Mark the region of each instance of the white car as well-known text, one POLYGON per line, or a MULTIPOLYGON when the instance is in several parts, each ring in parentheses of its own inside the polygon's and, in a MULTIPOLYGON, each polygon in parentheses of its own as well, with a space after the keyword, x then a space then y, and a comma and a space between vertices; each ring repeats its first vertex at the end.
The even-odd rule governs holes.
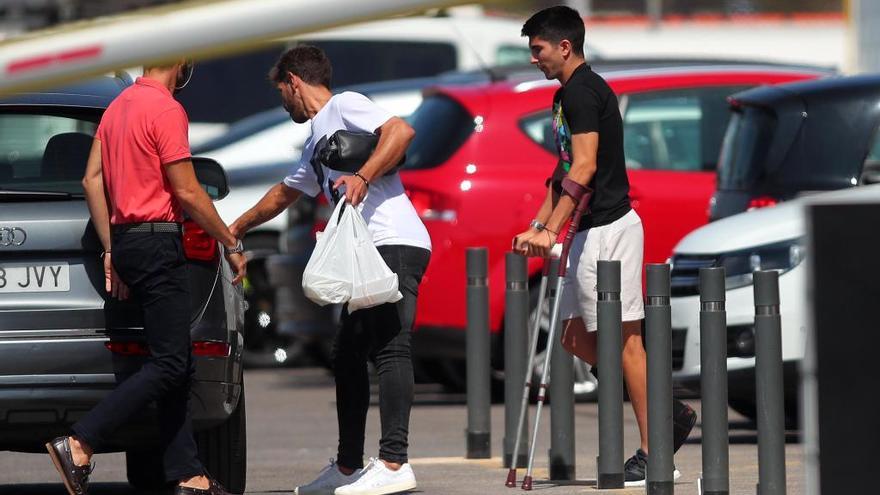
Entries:
POLYGON ((755 418, 754 302, 752 272, 759 269, 774 269, 779 271, 780 305, 782 328, 782 345, 785 386, 786 418, 791 421, 797 420, 798 366, 804 355, 806 330, 808 324, 807 269, 803 261, 809 254, 805 249, 806 230, 803 210, 805 202, 814 198, 872 198, 880 200, 880 185, 871 185, 815 195, 736 215, 706 225, 689 234, 676 245, 672 259, 673 376, 676 384, 698 390, 701 370, 700 355, 700 301, 698 292, 699 272, 700 267, 723 266, 726 271, 726 301, 728 345, 729 406, 748 417, 755 418))

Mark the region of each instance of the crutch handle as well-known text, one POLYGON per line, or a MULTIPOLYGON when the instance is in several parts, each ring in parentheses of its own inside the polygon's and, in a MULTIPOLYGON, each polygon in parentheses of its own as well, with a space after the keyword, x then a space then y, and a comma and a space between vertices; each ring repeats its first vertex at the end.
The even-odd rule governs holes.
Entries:
POLYGON ((563 242, 558 272, 558 277, 565 277, 567 269, 567 260, 571 248, 571 244, 577 232, 581 217, 588 211, 590 198, 591 198, 592 192, 589 188, 585 188, 586 190, 581 196, 572 214, 567 233, 563 242))

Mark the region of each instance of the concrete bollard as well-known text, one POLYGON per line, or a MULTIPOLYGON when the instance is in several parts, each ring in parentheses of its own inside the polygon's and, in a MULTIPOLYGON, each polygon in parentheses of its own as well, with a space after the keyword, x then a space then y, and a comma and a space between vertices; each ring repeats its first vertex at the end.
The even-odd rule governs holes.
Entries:
POLYGON ((597 287, 598 297, 597 308, 598 330, 598 370, 602 380, 598 393, 599 455, 597 461, 598 472, 597 479, 597 488, 602 489, 624 488, 623 457, 623 419, 622 340, 622 313, 620 296, 621 286, 620 261, 599 260, 597 266, 598 276, 597 287))
POLYGON ((467 458, 491 458, 491 445, 490 405, 491 397, 490 340, 488 310, 488 285, 487 248, 467 248, 466 260, 467 288, 467 325, 466 346, 467 398, 468 420, 466 434, 467 458))
POLYGON ((531 363, 527 363, 529 348, 528 322, 529 300, 526 257, 515 253, 506 253, 506 280, 504 334, 505 402, 505 435, 503 441, 504 466, 510 468, 515 449, 517 453, 516 467, 525 467, 527 460, 527 438, 528 426, 524 420, 521 424, 522 432, 517 436, 518 419, 523 390, 522 385, 526 378, 526 374, 531 372, 531 363), (521 439, 518 450, 513 448, 517 438, 521 439))
POLYGON ((702 436, 702 473, 701 486, 703 495, 727 495, 729 491, 729 447, 727 403, 728 397, 727 360, 727 345, 725 277, 724 267, 701 268, 699 273, 701 309, 700 316, 702 436))
POLYGON ((674 491, 674 478, 672 412, 671 318, 670 295, 670 264, 648 264, 647 269, 647 297, 645 309, 645 331, 647 354, 648 441, 650 448, 650 455, 647 467, 646 494, 651 495, 672 495, 674 491))
POLYGON ((754 271, 755 332, 756 346, 756 392, 758 439, 759 480, 757 487, 757 495, 786 495, 785 468, 785 444, 784 399, 780 304, 778 277, 778 271, 754 271))
MULTIPOLYGON (((573 393, 574 377, 573 358, 557 340, 552 347, 549 394, 551 399, 550 405, 551 413, 551 444, 549 452, 549 475, 552 480, 574 480, 576 476, 575 463, 575 448, 574 397, 573 393)), ((554 259, 550 267, 549 286, 555 289, 558 273, 558 259, 554 259)), ((555 334, 558 341, 562 336, 561 319, 555 334)), ((551 293, 549 307, 553 307, 552 300, 556 298, 556 293, 551 293)))

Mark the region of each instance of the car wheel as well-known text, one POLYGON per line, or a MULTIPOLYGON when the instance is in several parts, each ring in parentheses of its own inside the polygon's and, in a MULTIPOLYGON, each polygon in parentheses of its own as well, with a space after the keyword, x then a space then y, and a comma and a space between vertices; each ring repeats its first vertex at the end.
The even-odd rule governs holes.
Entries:
MULTIPOLYGON (((757 422, 757 405, 754 399, 750 398, 732 397, 728 397, 728 406, 735 411, 753 422, 757 422)), ((799 425, 799 413, 797 397, 790 397, 786 396, 784 400, 784 420, 786 429, 798 429, 799 425)))
POLYGON ((149 491, 172 488, 175 482, 164 482, 165 478, 162 455, 157 455, 156 449, 150 450, 131 450, 126 452, 126 466, 127 478, 131 486, 138 490, 149 491))
POLYGON ((754 399, 747 399, 732 397, 728 397, 728 406, 735 411, 751 421, 757 421, 757 408, 754 399))
MULTIPOLYGON (((545 299, 540 317, 540 324, 539 328, 541 333, 538 340, 538 350, 532 363, 531 368, 533 388, 533 399, 536 398, 537 387, 540 383, 547 355, 546 351, 550 321, 550 309, 549 301, 545 299)), ((590 372, 590 365, 573 355, 574 380, 573 393, 576 401, 596 401, 598 385, 596 379, 590 372)), ((530 307, 528 324, 530 334, 536 317, 539 285, 531 283, 529 292, 530 302, 530 307)), ((560 339, 561 335, 556 334, 554 345, 561 345, 560 339)))
POLYGON ((235 411, 223 424, 196 434, 199 456, 207 472, 231 493, 244 493, 246 482, 246 425, 245 388, 242 380, 241 396, 235 411))

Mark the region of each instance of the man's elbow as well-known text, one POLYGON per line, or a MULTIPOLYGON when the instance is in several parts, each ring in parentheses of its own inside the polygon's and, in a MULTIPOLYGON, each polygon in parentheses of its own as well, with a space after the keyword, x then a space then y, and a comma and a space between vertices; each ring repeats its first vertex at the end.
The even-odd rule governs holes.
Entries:
POLYGON ((410 124, 403 119, 395 116, 391 123, 390 133, 408 144, 415 138, 415 131, 410 124))

